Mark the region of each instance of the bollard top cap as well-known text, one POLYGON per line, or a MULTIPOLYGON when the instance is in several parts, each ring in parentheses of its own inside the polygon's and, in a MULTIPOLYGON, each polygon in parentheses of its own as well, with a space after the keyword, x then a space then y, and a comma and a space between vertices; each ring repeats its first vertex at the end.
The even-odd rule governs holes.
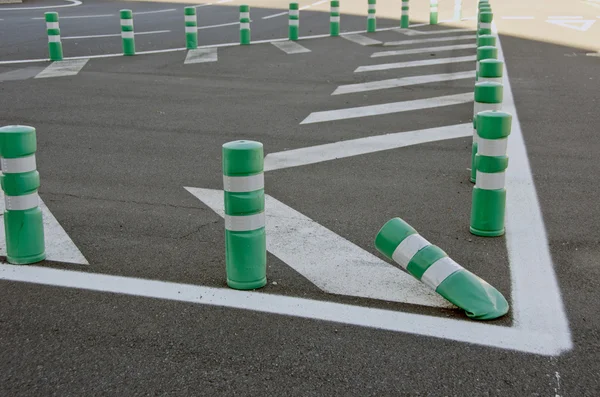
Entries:
POLYGON ((388 258, 392 260, 393 253, 401 242, 410 235, 417 233, 416 230, 403 220, 398 217, 392 219, 385 223, 376 236, 375 241, 375 245, 376 249, 388 258))
POLYGON ((496 59, 497 57, 498 52, 497 47, 493 46, 482 46, 477 48, 477 60, 480 61, 486 59, 496 59))
POLYGON ((247 140, 240 140, 226 143, 222 147, 223 174, 227 176, 245 176, 257 174, 263 172, 264 159, 263 148, 263 144, 259 142, 247 140))
POLYGON ((474 98, 475 102, 484 103, 502 103, 503 99, 503 84, 496 82, 480 82, 475 84, 475 89, 474 98))
POLYGON ((330 3, 331 6, 334 7, 339 7, 339 0, 332 0, 330 3))
POLYGON ((496 44, 496 37, 492 35, 484 34, 485 35, 480 35, 477 39, 477 47, 488 46, 495 46, 496 44))
POLYGON ((239 11, 242 12, 249 12, 250 10, 250 9, 249 5, 240 5, 239 7, 239 11))
POLYGON ((507 137, 510 135, 512 122, 512 115, 506 112, 500 111, 485 111, 477 114, 477 135, 485 139, 502 139, 507 137))
POLYGON ((289 5, 289 9, 292 10, 298 10, 299 8, 299 4, 296 2, 291 2, 289 5))
POLYGON ((33 127, 21 125, 11 125, 0 128, 0 157, 7 158, 16 158, 30 155, 35 153, 37 148, 36 141, 36 131, 33 127))
POLYGON ((502 61, 495 59, 485 59, 480 61, 479 66, 479 76, 489 78, 498 78, 503 76, 503 70, 504 64, 502 61))
POLYGON ((128 9, 123 9, 121 10, 120 11, 120 18, 123 19, 132 19, 132 11, 128 9))
POLYGON ((45 21, 48 22, 58 22, 59 18, 59 16, 57 12, 46 12, 45 15, 45 21))
POLYGON ((184 15, 196 15, 196 8, 194 7, 189 6, 184 8, 184 15))
POLYGON ((485 12, 480 12, 479 17, 479 22, 490 23, 493 21, 493 13, 490 11, 483 11, 485 12))

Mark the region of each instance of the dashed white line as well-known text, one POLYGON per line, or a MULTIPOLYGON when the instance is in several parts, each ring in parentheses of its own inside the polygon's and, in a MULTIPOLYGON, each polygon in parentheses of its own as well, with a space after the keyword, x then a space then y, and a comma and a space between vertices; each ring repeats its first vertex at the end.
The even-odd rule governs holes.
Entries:
MULTIPOLYGON (((304 6, 299 8, 299 10, 304 10, 312 7, 318 5, 323 4, 328 2, 328 0, 322 0, 309 5, 304 6)), ((282 12, 265 16, 266 17, 262 17, 262 19, 269 19, 281 16, 286 15, 290 12, 288 11, 284 11, 286 12, 282 12)))
MULTIPOLYGON (((100 38, 113 37, 121 37, 121 34, 104 34, 102 35, 98 35, 80 36, 76 36, 62 37, 63 40, 84 39, 100 38)), ((162 30, 160 31, 136 32, 135 31, 135 36, 142 35, 155 34, 168 33, 172 31, 168 30, 162 30)))
POLYGON ((457 41, 462 40, 472 40, 476 39, 477 35, 462 35, 458 36, 434 38, 421 39, 407 40, 388 42, 386 42, 382 45, 387 46, 393 46, 408 45, 435 42, 457 41))
POLYGON ((74 0, 64 0, 66 1, 70 3, 71 4, 63 5, 46 6, 34 7, 28 7, 6 8, 1 8, 0 11, 7 11, 28 10, 50 9, 61 8, 78 6, 82 4, 82 1, 74 0))
POLYGON ((238 22, 240 21, 235 21, 237 22, 226 23, 213 25, 201 26, 200 26, 196 29, 200 30, 214 28, 230 26, 237 25, 241 24, 238 22))
POLYGON ((478 46, 475 44, 462 44, 460 45, 441 46, 435 47, 429 47, 412 49, 389 51, 377 52, 372 54, 371 58, 390 56, 417 54, 435 52, 439 52, 459 50, 476 48, 478 46))
MULTIPOLYGON (((71 16, 62 16, 61 15, 60 20, 67 19, 91 18, 111 17, 115 17, 115 14, 100 14, 98 15, 91 15, 71 16)), ((42 17, 35 17, 30 19, 34 20, 43 20, 46 18, 42 17)))
POLYGON ((162 10, 149 11, 139 12, 135 12, 132 14, 136 15, 153 14, 159 13, 172 12, 177 10, 175 9, 164 9, 162 10))
POLYGON ((413 67, 429 66, 433 65, 448 64, 466 62, 472 61, 476 61, 476 56, 464 56, 462 57, 445 58, 435 59, 429 59, 423 60, 392 63, 381 64, 365 66, 358 67, 355 71, 355 73, 387 70, 394 69, 413 67))

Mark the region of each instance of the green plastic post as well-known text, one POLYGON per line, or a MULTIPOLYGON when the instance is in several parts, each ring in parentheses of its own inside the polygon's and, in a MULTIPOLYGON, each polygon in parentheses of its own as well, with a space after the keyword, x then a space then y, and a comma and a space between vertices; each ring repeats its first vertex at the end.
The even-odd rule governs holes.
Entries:
POLYGON ((39 207, 38 189, 40 185, 39 173, 36 168, 35 152, 37 148, 36 141, 36 131, 33 127, 16 125, 0 128, 0 159, 2 166, 1 184, 5 197, 5 204, 4 221, 7 255, 8 262, 14 264, 29 264, 41 261, 46 258, 42 213, 39 207))
POLYGON ((368 0, 368 7, 367 28, 367 32, 372 32, 370 33, 376 32, 376 0, 368 0))
POLYGON ((409 28, 409 0, 402 0, 402 7, 401 22, 400 24, 401 28, 409 28))
POLYGON ((492 35, 482 35, 477 37, 477 47, 488 46, 496 46, 496 37, 492 35))
POLYGON ((394 218, 386 223, 376 236, 375 243, 376 249, 388 258, 393 260, 414 277, 427 285, 444 298, 458 307, 464 310, 467 316, 475 320, 491 320, 505 315, 509 309, 508 303, 502 294, 492 286, 464 268, 454 261, 440 248, 432 244, 420 235, 408 224, 400 218, 394 218))
POLYGON ((503 83, 503 72, 504 64, 502 61, 495 59, 485 59, 479 62, 479 75, 478 82, 492 82, 503 83))
POLYGON ((434 25, 438 24, 438 0, 430 0, 430 25, 434 25))
POLYGON ((482 46, 477 48, 476 72, 476 82, 478 79, 480 63, 482 60, 489 59, 497 59, 498 52, 497 47, 491 46, 482 46))
POLYGON ((266 284, 266 237, 265 226, 264 199, 263 145, 258 142, 241 140, 227 143, 222 146, 224 188, 226 261, 227 283, 231 288, 244 290, 260 288, 266 284))
POLYGON ((289 40, 294 41, 298 40, 299 36, 299 7, 298 3, 289 3, 289 40))
POLYGON ((251 42, 250 16, 250 7, 247 5, 239 5, 240 17, 240 45, 249 45, 251 42))
POLYGON ((135 45, 134 32, 132 11, 130 10, 124 9, 120 11, 121 36, 122 38, 123 55, 127 56, 131 56, 135 55, 135 45))
POLYGON ((185 32, 186 40, 186 48, 189 50, 197 48, 198 44, 198 31, 197 24, 196 7, 185 7, 184 10, 185 32))
POLYGON ((505 207, 506 202, 505 173, 508 165, 507 148, 507 142, 511 129, 512 117, 509 113, 494 111, 479 112, 477 116, 478 150, 476 157, 477 174, 475 186, 473 190, 470 227, 470 232, 475 235, 489 237, 504 235, 505 207))
POLYGON ((63 53, 60 33, 59 22, 59 16, 57 12, 45 12, 45 18, 47 30, 49 54, 50 60, 55 61, 59 61, 63 60, 63 53))
POLYGON ((491 35, 492 33, 492 29, 493 13, 491 12, 486 11, 484 12, 480 12, 479 15, 479 19, 477 35, 479 36, 482 35, 491 35))
POLYGON ((470 181, 474 183, 476 182, 476 155, 478 151, 477 117, 477 114, 484 111, 502 110, 503 92, 503 85, 496 82, 480 82, 475 84, 474 101, 473 130, 473 139, 471 161, 471 174, 470 181))
POLYGON ((335 37, 339 36, 340 32, 340 15, 339 0, 332 0, 330 3, 330 36, 335 37))

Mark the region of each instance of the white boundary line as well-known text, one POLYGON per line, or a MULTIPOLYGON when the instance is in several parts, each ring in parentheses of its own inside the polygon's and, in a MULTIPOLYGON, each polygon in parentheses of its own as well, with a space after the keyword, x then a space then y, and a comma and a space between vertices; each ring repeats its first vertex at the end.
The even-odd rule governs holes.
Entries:
POLYGON ((60 8, 71 7, 78 6, 82 4, 82 1, 74 0, 64 0, 72 4, 60 5, 51 6, 29 7, 5 8, 0 8, 0 11, 7 11, 28 10, 51 9, 60 8))

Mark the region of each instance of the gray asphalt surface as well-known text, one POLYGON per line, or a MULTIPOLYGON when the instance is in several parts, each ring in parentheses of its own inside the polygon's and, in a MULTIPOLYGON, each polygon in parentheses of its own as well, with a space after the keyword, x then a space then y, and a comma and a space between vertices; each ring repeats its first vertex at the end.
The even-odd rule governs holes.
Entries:
MULTIPOLYGON (((593 396, 600 394, 598 297, 600 241, 598 231, 598 143, 594 133, 600 119, 597 100, 599 60, 569 48, 505 36, 501 39, 575 347, 571 352, 551 358, 413 335, 231 309, 0 281, 0 395, 272 395, 593 396)), ((42 179, 41 197, 91 264, 85 271, 220 287, 224 287, 223 221, 182 187, 222 188, 220 150, 222 143, 240 138, 263 141, 267 153, 368 136, 469 122, 472 103, 405 113, 305 125, 298 125, 310 112, 471 92, 473 79, 338 96, 329 95, 339 85, 395 77, 471 70, 470 62, 354 75, 357 66, 380 63, 369 57, 378 47, 363 47, 342 39, 327 38, 300 42, 313 52, 290 56, 269 44, 219 49, 219 62, 184 66, 185 52, 126 58, 91 59, 76 77, 0 81, 0 124, 22 123, 38 129, 38 166, 42 179)), ((471 186, 466 179, 471 137, 437 142, 266 173, 266 192, 366 250, 378 255, 372 243, 377 230, 391 217, 401 216, 456 260, 510 296, 509 270, 504 239, 477 239, 468 232, 471 186)), ((265 292, 462 319, 461 312, 326 294, 269 253, 268 283, 265 292)), ((45 56, 44 47, 4 35, 0 60, 45 56)), ((208 7, 216 15, 205 15, 215 24, 235 21, 237 11, 208 7)), ((473 49, 432 54, 404 55, 402 61, 472 54, 473 49)), ((123 3, 94 1, 86 12, 116 12, 123 3)), ((175 33, 143 48, 152 49, 179 46, 175 33)), ((253 38, 283 37, 285 32, 268 26, 253 33, 253 38)), ((403 39, 397 32, 387 31, 370 36, 382 41, 403 39)), ((119 37, 116 42, 90 51, 120 52, 119 37)), ((302 21, 318 35, 323 16, 314 15, 314 24, 302 21)), ((150 9, 181 7, 173 4, 135 3, 150 9)), ((106 24, 87 22, 84 27, 104 34, 106 24)), ((73 265, 46 262, 45 267, 74 269, 73 265)), ((2 66, 0 73, 33 66, 27 65, 2 66)), ((509 315, 495 323, 511 326, 509 315)), ((394 26, 394 21, 379 20, 379 26, 394 26)), ((236 27, 231 27, 232 41, 238 40, 236 27)))

